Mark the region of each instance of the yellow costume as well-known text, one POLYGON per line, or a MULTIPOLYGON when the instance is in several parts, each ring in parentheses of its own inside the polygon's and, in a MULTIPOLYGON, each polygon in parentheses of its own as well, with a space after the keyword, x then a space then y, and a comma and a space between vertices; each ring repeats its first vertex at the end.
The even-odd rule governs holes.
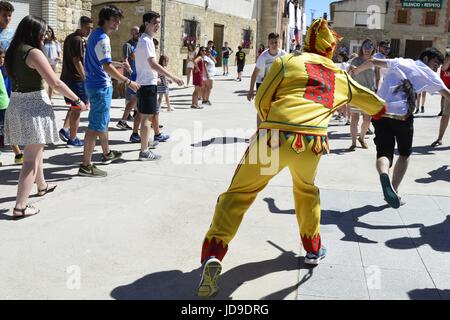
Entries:
POLYGON ((328 28, 327 21, 318 18, 311 26, 306 39, 305 52, 290 54, 279 58, 275 61, 257 92, 256 101, 256 109, 262 121, 256 137, 251 143, 235 173, 229 189, 218 197, 213 221, 203 243, 201 261, 213 256, 222 261, 229 243, 235 235, 245 213, 258 194, 276 174, 287 166, 292 174, 296 214, 300 230, 300 236, 306 252, 318 252, 321 247, 320 230, 320 203, 319 190, 314 184, 318 163, 324 150, 329 151, 327 133, 328 125, 334 111, 345 104, 350 103, 376 118, 385 112, 385 102, 372 92, 353 81, 347 73, 339 68, 330 60, 338 39, 337 35, 328 28), (268 145, 268 159, 277 164, 276 169, 264 173, 269 163, 262 158, 261 151, 268 145))

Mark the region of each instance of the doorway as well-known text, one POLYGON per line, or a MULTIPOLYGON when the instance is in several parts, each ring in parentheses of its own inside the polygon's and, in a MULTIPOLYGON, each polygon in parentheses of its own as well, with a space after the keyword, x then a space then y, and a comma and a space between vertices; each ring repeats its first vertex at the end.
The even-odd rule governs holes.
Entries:
POLYGON ((222 48, 224 40, 224 26, 222 25, 214 24, 214 31, 213 40, 215 48, 218 54, 216 67, 221 67, 222 65, 222 48))

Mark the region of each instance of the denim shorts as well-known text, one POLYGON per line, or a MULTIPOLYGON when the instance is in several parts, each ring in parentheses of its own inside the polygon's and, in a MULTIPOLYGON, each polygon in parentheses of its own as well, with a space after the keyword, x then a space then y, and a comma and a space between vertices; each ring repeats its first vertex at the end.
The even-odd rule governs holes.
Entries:
MULTIPOLYGON (((132 90, 127 86, 126 85, 125 96, 126 102, 130 101, 133 96, 134 98, 137 94, 138 93, 132 90)), ((129 80, 136 81, 136 76, 134 72, 130 77, 127 78, 131 79, 129 80)))
POLYGON ((229 58, 223 58, 223 64, 224 66, 228 66, 228 64, 229 58))
MULTIPOLYGON (((86 91, 85 82, 83 81, 76 81, 70 80, 66 81, 62 81, 88 106, 89 102, 88 96, 86 91)), ((72 100, 71 100, 66 97, 64 97, 66 103, 71 105, 72 106, 76 106, 72 100)))
POLYGON ((112 99, 113 88, 114 87, 110 86, 105 88, 88 88, 87 92, 90 103, 91 104, 89 114, 89 123, 88 128, 94 131, 101 132, 106 132, 107 130, 110 119, 110 110, 112 99))

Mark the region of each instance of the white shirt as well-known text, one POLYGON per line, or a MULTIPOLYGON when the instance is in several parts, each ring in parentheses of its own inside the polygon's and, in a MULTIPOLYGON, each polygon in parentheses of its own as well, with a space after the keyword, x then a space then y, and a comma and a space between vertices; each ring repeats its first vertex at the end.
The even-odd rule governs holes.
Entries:
POLYGON ((156 58, 156 52, 154 44, 153 39, 149 34, 144 33, 140 38, 136 47, 135 56, 137 75, 136 82, 141 85, 157 85, 158 77, 158 73, 152 69, 148 61, 149 58, 156 58))
POLYGON ((401 116, 405 116, 408 112, 408 106, 406 94, 402 92, 393 93, 400 84, 401 84, 403 80, 407 79, 411 82, 416 93, 427 92, 432 93, 436 93, 446 88, 444 83, 436 72, 435 72, 420 60, 397 58, 398 59, 386 59, 388 66, 388 70, 380 89, 377 94, 387 102, 387 113, 401 116))
POLYGON ((56 59, 58 58, 58 54, 62 53, 61 52, 61 47, 59 43, 55 41, 53 41, 44 44, 44 53, 46 56, 48 60, 51 65, 56 65, 57 63, 56 59))
POLYGON ((278 49, 278 53, 274 56, 273 57, 270 53, 268 48, 258 57, 256 64, 256 69, 257 67, 260 71, 257 77, 256 82, 257 83, 262 83, 271 66, 276 59, 287 54, 284 50, 280 49, 278 49))
MULTIPOLYGON (((205 55, 204 60, 207 64, 207 71, 210 77, 210 78, 214 76, 215 76, 215 64, 213 60, 207 56, 206 57, 205 55)), ((206 72, 205 74, 205 79, 206 77, 206 72)))

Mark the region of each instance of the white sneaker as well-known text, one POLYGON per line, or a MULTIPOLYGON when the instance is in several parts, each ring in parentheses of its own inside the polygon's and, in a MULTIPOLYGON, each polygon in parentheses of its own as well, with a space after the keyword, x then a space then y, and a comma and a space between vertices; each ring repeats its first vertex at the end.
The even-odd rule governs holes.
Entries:
POLYGON ((218 293, 219 288, 217 283, 222 269, 221 263, 218 259, 214 257, 210 257, 204 264, 201 279, 198 287, 197 294, 200 297, 208 298, 213 296, 218 293))

